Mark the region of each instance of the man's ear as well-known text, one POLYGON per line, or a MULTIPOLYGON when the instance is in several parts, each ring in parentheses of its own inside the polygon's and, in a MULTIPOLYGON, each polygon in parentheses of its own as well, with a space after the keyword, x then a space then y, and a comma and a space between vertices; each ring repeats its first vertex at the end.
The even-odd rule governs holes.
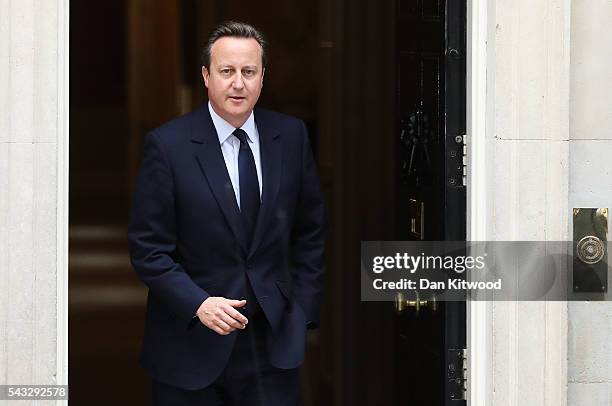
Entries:
POLYGON ((261 87, 263 87, 263 81, 265 73, 265 68, 262 69, 261 83, 261 87))
POLYGON ((201 71, 205 86, 208 88, 208 80, 210 75, 208 69, 204 66, 202 66, 202 70, 201 71))

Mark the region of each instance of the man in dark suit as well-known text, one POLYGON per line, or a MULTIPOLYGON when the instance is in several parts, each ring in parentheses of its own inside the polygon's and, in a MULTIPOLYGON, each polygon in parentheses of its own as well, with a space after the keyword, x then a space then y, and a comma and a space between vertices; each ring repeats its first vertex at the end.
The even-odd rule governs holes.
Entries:
POLYGON ((209 102, 193 112, 165 124, 147 135, 143 161, 136 185, 128 232, 132 263, 138 276, 149 288, 141 363, 153 380, 153 403, 160 405, 300 405, 299 366, 303 362, 306 330, 318 324, 324 272, 325 211, 306 129, 301 120, 255 107, 261 91, 266 63, 266 43, 256 29, 244 23, 226 22, 213 31, 203 53, 202 75, 208 91, 209 102))

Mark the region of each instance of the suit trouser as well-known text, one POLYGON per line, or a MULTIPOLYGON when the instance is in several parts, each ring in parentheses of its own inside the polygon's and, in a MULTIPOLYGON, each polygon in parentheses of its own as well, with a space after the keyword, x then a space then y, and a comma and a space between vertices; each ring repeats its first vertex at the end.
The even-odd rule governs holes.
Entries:
POLYGON ((157 381, 152 381, 153 406, 278 406, 297 406, 301 405, 299 368, 286 370, 273 367, 268 360, 265 338, 267 321, 260 310, 255 316, 249 317, 249 322, 246 328, 237 332, 238 336, 227 365, 218 379, 209 386, 200 390, 187 390, 167 385, 157 381))

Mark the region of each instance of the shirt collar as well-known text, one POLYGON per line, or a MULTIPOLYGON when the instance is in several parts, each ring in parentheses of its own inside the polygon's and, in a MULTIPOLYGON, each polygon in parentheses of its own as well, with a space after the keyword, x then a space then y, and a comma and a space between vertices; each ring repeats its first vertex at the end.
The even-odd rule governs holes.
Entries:
MULTIPOLYGON (((234 127, 216 113, 212 107, 210 102, 208 102, 208 106, 211 117, 217 133, 220 144, 223 144, 233 133, 236 127, 234 127)), ((256 134, 256 129, 253 110, 247 120, 240 128, 245 131, 250 142, 254 142, 256 134)))

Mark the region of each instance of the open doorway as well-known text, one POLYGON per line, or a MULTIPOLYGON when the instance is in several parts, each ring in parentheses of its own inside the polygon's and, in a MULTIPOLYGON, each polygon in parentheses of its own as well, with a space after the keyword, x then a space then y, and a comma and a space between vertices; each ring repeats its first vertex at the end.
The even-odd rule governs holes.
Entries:
POLYGON ((206 99, 200 76, 199 53, 203 38, 216 23, 230 18, 250 22, 267 34, 270 44, 270 61, 260 105, 304 119, 309 130, 330 217, 326 295, 320 329, 309 337, 307 360, 303 369, 303 388, 305 405, 446 405, 449 391, 446 367, 447 348, 465 345, 465 315, 459 307, 448 313, 445 307, 397 312, 392 303, 362 303, 359 296, 360 240, 427 239, 464 239, 465 194, 455 162, 447 159, 456 136, 464 135, 465 119, 465 43, 449 44, 448 39, 465 38, 465 2, 459 0, 451 13, 445 1, 400 0, 376 4, 366 1, 266 1, 249 4, 232 1, 111 0, 101 3, 71 2, 70 119, 71 133, 69 359, 71 401, 75 404, 108 404, 120 397, 125 404, 150 404, 150 384, 137 362, 142 333, 146 291, 129 266, 125 228, 132 184, 140 159, 143 138, 147 131, 180 114, 192 110, 206 99), (421 235, 412 226, 411 200, 424 204, 421 235), (417 143, 399 137, 412 117, 417 143), (427 138, 429 159, 424 155, 423 137, 427 138), (449 170, 457 183, 449 185, 449 170), (413 166, 406 166, 412 154, 413 166))

